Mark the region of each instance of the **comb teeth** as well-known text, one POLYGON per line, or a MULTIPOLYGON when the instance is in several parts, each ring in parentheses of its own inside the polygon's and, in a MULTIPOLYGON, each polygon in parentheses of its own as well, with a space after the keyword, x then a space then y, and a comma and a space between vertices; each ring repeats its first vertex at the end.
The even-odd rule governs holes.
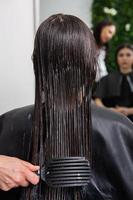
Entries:
POLYGON ((46 164, 45 173, 45 181, 48 186, 53 187, 71 187, 87 185, 89 183, 91 175, 91 170, 89 161, 87 160, 83 157, 64 157, 66 158, 61 158, 53 159, 49 162, 46 164))

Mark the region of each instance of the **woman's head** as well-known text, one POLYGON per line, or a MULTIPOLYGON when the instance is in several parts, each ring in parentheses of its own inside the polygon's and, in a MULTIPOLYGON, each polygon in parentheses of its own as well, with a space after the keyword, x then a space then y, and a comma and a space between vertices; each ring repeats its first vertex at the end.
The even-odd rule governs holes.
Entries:
POLYGON ((99 47, 100 47, 107 44, 112 38, 115 35, 116 31, 116 27, 113 22, 107 20, 103 20, 94 27, 94 35, 96 42, 98 46, 99 47))
MULTIPOLYGON (((91 85, 93 80, 95 76, 96 56, 96 52, 95 43, 92 35, 89 29, 81 20, 74 16, 68 15, 58 14, 50 17, 41 24, 37 32, 36 36, 33 56, 34 62, 34 68, 36 80, 36 89, 39 85, 42 91, 46 91, 43 93, 49 92, 53 89, 57 90, 56 98, 61 101, 61 95, 66 95, 66 99, 75 94, 77 95, 78 90, 84 85, 91 85), (49 85, 49 83, 52 84, 54 85, 49 85), (53 87, 58 87, 58 89, 53 87)), ((51 100, 52 96, 50 96, 49 101, 51 100)), ((36 92, 38 94, 38 88, 36 92)), ((58 103, 61 105, 61 102, 58 103)))
POLYGON ((120 71, 123 73, 128 73, 132 71, 133 69, 133 45, 129 44, 123 44, 119 46, 116 51, 116 62, 120 71))

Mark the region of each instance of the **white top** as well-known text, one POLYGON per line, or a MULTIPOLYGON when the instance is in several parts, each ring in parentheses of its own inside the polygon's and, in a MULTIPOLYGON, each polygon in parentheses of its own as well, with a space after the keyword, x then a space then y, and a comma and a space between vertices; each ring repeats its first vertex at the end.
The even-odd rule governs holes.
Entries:
POLYGON ((100 79, 108 74, 105 62, 106 52, 104 48, 100 48, 102 49, 99 49, 98 64, 97 70, 96 77, 95 81, 98 82, 100 79))

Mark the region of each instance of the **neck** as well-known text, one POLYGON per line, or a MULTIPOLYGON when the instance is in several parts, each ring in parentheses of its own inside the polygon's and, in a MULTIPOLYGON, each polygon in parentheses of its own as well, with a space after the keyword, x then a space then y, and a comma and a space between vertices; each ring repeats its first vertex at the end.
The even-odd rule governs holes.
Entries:
POLYGON ((132 70, 131 68, 129 69, 120 69, 120 72, 123 74, 127 74, 133 71, 132 70))

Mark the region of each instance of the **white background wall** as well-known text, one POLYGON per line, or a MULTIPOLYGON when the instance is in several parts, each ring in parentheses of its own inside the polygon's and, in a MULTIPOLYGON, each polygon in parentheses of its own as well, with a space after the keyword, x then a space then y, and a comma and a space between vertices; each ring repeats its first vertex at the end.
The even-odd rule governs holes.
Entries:
POLYGON ((89 26, 91 21, 90 14, 90 7, 93 0, 0 0, 0 63, 0 114, 17 107, 25 106, 34 102, 34 76, 33 72, 32 67, 31 57, 33 49, 34 27, 38 27, 39 23, 46 18, 52 14, 58 13, 58 12, 76 15, 86 22, 89 26), (36 19, 35 21, 34 14, 35 9, 36 11, 36 19), (37 7, 34 9, 34 2, 37 7))
POLYGON ((34 81, 32 67, 31 56, 33 48, 33 4, 32 0, 0 0, 0 114, 16 107, 18 107, 33 103, 34 99, 34 81))
POLYGON ((79 17, 90 26, 91 22, 91 8, 92 0, 40 0, 40 20, 42 21, 48 17, 48 16, 53 14, 58 13, 70 14, 75 15, 79 17))

